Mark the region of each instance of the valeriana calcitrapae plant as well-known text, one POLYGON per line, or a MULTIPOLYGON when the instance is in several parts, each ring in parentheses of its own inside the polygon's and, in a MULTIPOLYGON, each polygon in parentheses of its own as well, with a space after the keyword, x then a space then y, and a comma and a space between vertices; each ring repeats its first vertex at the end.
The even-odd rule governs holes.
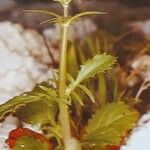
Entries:
POLYGON ((134 109, 120 101, 116 102, 108 103, 103 103, 99 109, 95 111, 91 118, 88 122, 86 126, 82 125, 82 132, 77 130, 74 131, 73 123, 73 119, 70 113, 72 102, 74 99, 84 108, 84 102, 77 90, 83 91, 89 98, 94 103, 96 101, 91 91, 82 83, 86 80, 100 73, 102 74, 106 71, 112 68, 112 66, 115 62, 116 58, 112 56, 105 53, 97 55, 90 59, 82 65, 75 78, 68 73, 66 64, 67 54, 68 29, 70 25, 77 21, 80 17, 90 15, 101 15, 106 14, 105 12, 89 11, 84 12, 77 14, 74 16, 69 16, 68 8, 72 0, 56 0, 62 5, 64 12, 62 16, 54 12, 42 10, 26 10, 26 12, 31 12, 40 13, 52 16, 52 19, 49 19, 41 23, 55 23, 60 24, 62 32, 61 33, 62 38, 61 42, 60 57, 60 63, 59 70, 56 70, 54 74, 54 78, 42 84, 37 86, 32 92, 28 92, 15 97, 10 100, 6 103, 0 106, 0 118, 3 119, 8 113, 12 113, 16 116, 23 122, 31 124, 36 124, 40 125, 44 137, 38 134, 31 131, 21 129, 11 133, 8 142, 14 150, 20 150, 19 148, 26 150, 33 149, 48 150, 52 149, 63 150, 61 149, 70 150, 96 150, 105 149, 106 146, 119 145, 122 137, 126 135, 129 130, 133 128, 135 124, 138 117, 138 113, 134 109), (50 83, 55 82, 55 87, 50 83), (45 137, 49 140, 50 141, 46 141, 45 137), (80 132, 75 134, 74 132, 80 132))

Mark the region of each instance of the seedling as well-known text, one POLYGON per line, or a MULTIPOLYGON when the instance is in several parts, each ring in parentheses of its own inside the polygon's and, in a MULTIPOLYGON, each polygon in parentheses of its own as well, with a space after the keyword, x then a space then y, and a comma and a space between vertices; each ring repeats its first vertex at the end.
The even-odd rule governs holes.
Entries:
MULTIPOLYGON (((127 131, 133 128, 137 119, 137 112, 129 106, 120 101, 121 102, 111 102, 113 103, 102 102, 101 106, 91 118, 85 128, 82 124, 82 131, 84 132, 79 131, 79 137, 75 136, 72 131, 73 129, 72 125, 73 119, 69 112, 70 108, 74 99, 84 108, 84 102, 83 100, 76 90, 79 89, 83 91, 90 98, 93 103, 95 103, 95 99, 91 91, 82 83, 86 80, 100 73, 102 74, 113 67, 111 66, 116 62, 116 58, 112 56, 105 53, 95 56, 83 64, 78 72, 78 75, 74 78, 68 73, 66 63, 68 50, 67 52, 68 30, 69 26, 80 18, 84 16, 91 15, 102 15, 106 14, 105 12, 91 11, 84 12, 77 14, 74 16, 69 16, 68 10, 71 0, 56 0, 63 8, 63 16, 61 16, 55 12, 39 10, 27 10, 25 12, 40 13, 52 16, 53 18, 47 20, 41 23, 55 23, 60 24, 62 30, 61 37, 60 62, 59 69, 54 73, 60 78, 55 78, 51 79, 45 84, 38 85, 32 92, 25 93, 19 96, 15 97, 6 103, 0 106, 0 116, 2 120, 8 112, 14 113, 17 117, 26 122, 32 124, 40 124, 44 136, 51 141, 52 140, 53 149, 77 150, 86 149, 92 150, 103 149, 108 145, 119 145, 121 137, 125 135, 127 131), (54 82, 56 85, 56 87, 50 86, 49 82, 54 82)), ((13 147, 14 150, 18 150, 21 143, 21 147, 23 145, 22 149, 27 150, 30 146, 32 150, 34 145, 39 145, 40 150, 50 150, 49 146, 44 145, 44 142, 39 141, 36 134, 30 131, 26 130, 20 133, 18 129, 15 133, 18 133, 16 140, 13 147)))

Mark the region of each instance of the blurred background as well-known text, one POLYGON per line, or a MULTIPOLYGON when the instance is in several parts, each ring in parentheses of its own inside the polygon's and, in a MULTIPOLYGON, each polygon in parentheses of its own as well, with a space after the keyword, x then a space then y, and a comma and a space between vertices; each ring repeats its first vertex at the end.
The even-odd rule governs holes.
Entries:
MULTIPOLYGON (((74 68, 78 69, 79 63, 83 63, 85 59, 91 58, 92 55, 99 53, 106 52, 115 56, 118 58, 118 62, 111 73, 106 74, 106 94, 104 97, 109 100, 115 99, 119 95, 125 102, 135 106, 139 110, 141 114, 147 114, 138 124, 139 128, 143 126, 139 132, 133 132, 126 147, 123 147, 122 150, 150 150, 150 144, 149 140, 150 132, 150 113, 147 113, 150 109, 150 28, 150 0, 73 0, 69 11, 70 15, 89 10, 106 11, 107 15, 87 17, 81 19, 69 28, 68 58, 72 61, 69 62, 68 69, 74 76, 76 73, 74 68), (72 59, 77 57, 77 60, 72 59), (147 130, 144 129, 146 125, 147 130)), ((0 0, 0 105, 6 102, 11 98, 24 92, 31 91, 37 83, 40 83, 48 79, 52 76, 52 68, 57 68, 59 63, 60 34, 61 34, 59 25, 45 24, 41 25, 40 23, 49 18, 49 16, 32 13, 26 13, 22 10, 33 9, 40 9, 53 11, 62 15, 62 9, 58 3, 51 0, 0 0)), ((5 138, 0 136, 0 142, 4 144, 5 138)), ((85 108, 86 116, 91 108, 90 104, 90 108, 85 108)), ((92 82, 92 86, 94 84, 99 82, 92 82)), ((102 98, 97 94, 98 99, 102 98)), ((100 90, 101 86, 96 88, 100 90)), ((0 143, 0 149, 3 149, 0 143)))
MULTIPOLYGON (((99 25, 100 28, 103 28, 108 31, 115 35, 119 34, 124 33, 131 24, 129 23, 135 23, 139 22, 139 27, 144 22, 149 20, 150 18, 150 1, 148 0, 75 0, 72 4, 71 14, 75 14, 75 13, 87 10, 92 10, 105 11, 108 13, 106 16, 100 17, 94 19, 94 22, 99 25)), ((0 0, 0 21, 9 20, 14 22, 18 22, 22 24, 27 27, 31 27, 41 29, 45 27, 46 26, 42 26, 39 24, 43 18, 44 17, 39 16, 33 17, 33 14, 30 15, 22 12, 22 10, 27 9, 35 8, 44 9, 48 9, 56 12, 61 13, 61 9, 59 5, 51 0, 0 0)))

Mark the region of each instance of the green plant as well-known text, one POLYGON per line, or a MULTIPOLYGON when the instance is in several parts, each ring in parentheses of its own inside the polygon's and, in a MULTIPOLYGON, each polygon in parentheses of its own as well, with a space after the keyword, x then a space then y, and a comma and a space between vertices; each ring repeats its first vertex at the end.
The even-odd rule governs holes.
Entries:
MULTIPOLYGON (((40 124, 45 136, 49 139, 54 139, 56 143, 54 147, 58 150, 59 149, 71 150, 90 149, 104 149, 108 145, 118 145, 122 136, 129 130, 133 128, 138 116, 136 111, 132 108, 122 102, 118 102, 108 103, 103 100, 100 107, 92 117, 86 127, 81 124, 83 132, 77 131, 78 137, 72 132, 74 123, 74 118, 70 115, 69 110, 73 102, 79 102, 77 107, 84 106, 83 98, 80 94, 84 92, 94 104, 95 103, 95 99, 90 88, 89 90, 83 83, 88 79, 95 76, 96 74, 100 74, 100 78, 103 79, 103 75, 107 70, 111 69, 116 60, 116 58, 112 56, 105 53, 96 55, 92 58, 82 64, 80 70, 75 70, 77 74, 73 77, 67 72, 67 68, 66 64, 67 60, 67 53, 68 29, 70 25, 78 19, 83 16, 90 15, 99 15, 106 14, 105 12, 89 11, 80 13, 72 17, 68 15, 68 8, 71 0, 56 0, 63 6, 64 14, 61 16, 53 12, 48 11, 36 10, 28 10, 25 12, 29 12, 42 13, 54 17, 41 23, 58 23, 61 25, 62 33, 60 64, 59 71, 55 71, 55 73, 59 78, 55 78, 51 79, 46 83, 39 85, 31 92, 25 93, 19 96, 16 96, 6 103, 0 106, 0 116, 2 120, 6 114, 12 112, 21 120, 31 124, 40 124), (54 87, 49 84, 50 82, 54 82, 57 87, 54 87)), ((35 145, 39 143, 42 150, 47 149, 40 143, 33 140, 30 141, 26 136, 17 140, 17 146, 14 147, 14 150, 19 149, 18 143, 24 143, 24 149, 27 149, 33 141, 35 145)))
MULTIPOLYGON (((77 71, 80 66, 80 62, 82 64, 84 64, 86 60, 92 58, 96 55, 99 55, 105 53, 109 54, 113 56, 115 55, 112 53, 113 45, 113 37, 111 36, 106 32, 102 30, 99 31, 95 30, 97 31, 93 33, 88 36, 85 41, 82 41, 76 45, 76 42, 72 42, 70 47, 68 49, 67 57, 68 57, 67 61, 68 67, 68 72, 74 77, 76 74, 77 76, 77 71)), ((114 71, 116 67, 112 65, 112 69, 104 73, 98 73, 95 78, 91 78, 89 79, 84 83, 83 84, 91 90, 93 94, 96 98, 98 105, 102 105, 106 103, 108 102, 106 101, 115 101, 118 99, 118 95, 119 91, 118 92, 117 78, 114 71)))

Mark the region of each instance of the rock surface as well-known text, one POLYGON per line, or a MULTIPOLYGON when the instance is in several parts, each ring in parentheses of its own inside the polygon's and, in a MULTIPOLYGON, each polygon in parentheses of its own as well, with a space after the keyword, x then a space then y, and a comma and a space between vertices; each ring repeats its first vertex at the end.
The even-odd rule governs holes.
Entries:
POLYGON ((26 30, 21 26, 17 24, 13 24, 9 22, 1 22, 0 25, 0 52, 1 50, 0 57, 0 90, 0 104, 4 103, 9 99, 16 95, 20 94, 24 92, 32 90, 36 83, 42 82, 42 81, 47 79, 50 75, 51 73, 46 65, 51 63, 51 60, 48 54, 48 50, 45 45, 42 36, 35 31, 33 30, 26 30))

